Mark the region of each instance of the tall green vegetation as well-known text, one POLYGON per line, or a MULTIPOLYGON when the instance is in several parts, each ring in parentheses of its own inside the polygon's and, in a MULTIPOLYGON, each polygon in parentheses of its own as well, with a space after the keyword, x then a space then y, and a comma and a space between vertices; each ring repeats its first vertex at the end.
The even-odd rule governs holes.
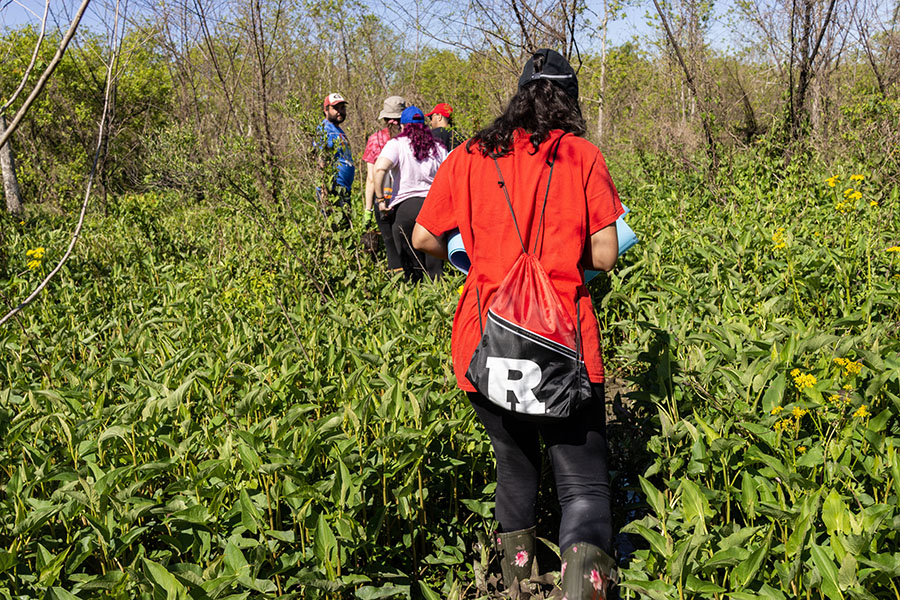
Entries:
MULTIPOLYGON (((197 201, 147 193, 116 198, 108 216, 92 216, 81 249, 48 295, 2 332, 3 372, 0 465, 6 475, 0 531, 0 581, 10 597, 221 597, 285 593, 303 597, 476 597, 486 564, 474 544, 491 529, 492 465, 488 442, 454 383, 448 356, 450 325, 460 276, 411 289, 355 249, 355 234, 329 232, 311 202, 294 197, 295 218, 278 217, 273 228, 248 224, 243 202, 235 196, 197 201), (289 248, 313 269, 306 274, 289 248)), ((632 224, 644 239, 616 270, 593 287, 611 376, 629 381, 625 410, 610 427, 617 475, 620 526, 637 516, 627 528, 639 547, 626 563, 625 590, 653 597, 790 597, 887 596, 896 572, 900 382, 900 313, 894 296, 900 271, 896 186, 856 169, 798 171, 773 186, 742 166, 729 207, 710 212, 700 173, 687 177, 662 168, 639 179, 614 171, 634 210, 632 224), (647 514, 625 493, 630 488, 646 500, 647 514)), ((6 246, 12 273, 3 294, 20 298, 56 258, 67 231, 63 218, 43 216, 13 227, 6 246)), ((554 507, 544 501, 547 535, 552 538, 554 507)))
MULTIPOLYGON (((360 229, 334 229, 313 204, 311 146, 323 95, 337 90, 352 100, 346 128, 358 157, 385 96, 401 93, 423 107, 449 102, 464 133, 486 124, 514 89, 526 40, 561 40, 558 10, 538 33, 540 2, 519 20, 503 20, 482 46, 430 48, 350 0, 320 4, 164 2, 150 20, 126 34, 97 197, 74 255, 38 300, 0 329, 0 597, 12 598, 485 597, 491 580, 487 537, 492 529, 493 465, 489 442, 455 384, 449 360, 450 325, 462 276, 451 273, 439 283, 409 288, 358 248, 360 229)), ((582 51, 581 92, 591 135, 602 147, 642 243, 591 287, 603 332, 614 417, 609 424, 617 524, 622 530, 623 596, 634 598, 897 598, 900 413, 900 211, 896 33, 861 13, 859 51, 839 48, 847 21, 827 30, 800 119, 785 113, 790 78, 803 54, 769 55, 766 47, 791 48, 781 5, 739 4, 749 32, 755 7, 771 20, 773 36, 729 54, 706 44, 706 4, 663 4, 698 89, 693 98, 667 39, 608 48, 605 56, 582 51), (700 113, 704 111, 722 161, 709 172, 700 113)), ((62 255, 71 230, 71 207, 83 191, 103 102, 105 37, 84 32, 13 139, 28 210, 23 217, 0 216, 0 301, 9 309, 28 294, 62 255)), ((0 99, 17 85, 37 34, 24 28, 0 36, 0 99)), ((553 540, 557 509, 549 492, 540 500, 541 534, 553 540)))

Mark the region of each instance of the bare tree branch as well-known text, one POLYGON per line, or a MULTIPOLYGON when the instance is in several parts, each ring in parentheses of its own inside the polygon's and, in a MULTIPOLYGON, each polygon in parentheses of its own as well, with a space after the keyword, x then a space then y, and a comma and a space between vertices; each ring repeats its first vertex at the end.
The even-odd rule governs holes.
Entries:
POLYGON ((50 0, 46 0, 45 7, 41 23, 41 28, 39 36, 35 43, 35 47, 29 64, 24 73, 18 87, 0 109, 0 114, 4 113, 15 101, 25 86, 38 57, 40 48, 45 36, 46 25, 50 4, 50 0))
POLYGON ((6 129, 0 137, 0 148, 4 145, 9 137, 13 134, 26 113, 37 97, 41 92, 55 69, 56 69, 77 29, 83 15, 91 0, 83 0, 79 9, 72 21, 68 30, 63 38, 57 51, 53 58, 29 95, 6 129))
MULTIPOLYGON (((104 104, 98 132, 98 138, 91 171, 88 180, 84 198, 76 227, 66 251, 55 266, 27 298, 0 319, 0 326, 33 302, 59 271, 71 255, 82 230, 94 180, 96 174, 105 135, 110 104, 111 91, 113 87, 116 68, 120 47, 112 46, 110 60, 107 66, 107 78, 104 96, 104 104)), ((74 30, 90 0, 85 0, 69 32, 74 35, 74 30)), ((117 0, 113 34, 112 39, 116 39, 116 32, 119 25, 119 0, 117 0)), ((67 39, 58 54, 59 58, 68 43, 67 39)))
POLYGON ((718 156, 714 138, 712 134, 712 129, 708 121, 709 117, 704 107, 704 103, 698 92, 694 79, 683 57, 676 39, 670 27, 664 12, 659 4, 658 0, 652 0, 659 15, 670 43, 672 46, 678 61, 684 73, 686 82, 697 104, 701 106, 701 120, 707 144, 707 153, 714 171, 718 166, 718 156))

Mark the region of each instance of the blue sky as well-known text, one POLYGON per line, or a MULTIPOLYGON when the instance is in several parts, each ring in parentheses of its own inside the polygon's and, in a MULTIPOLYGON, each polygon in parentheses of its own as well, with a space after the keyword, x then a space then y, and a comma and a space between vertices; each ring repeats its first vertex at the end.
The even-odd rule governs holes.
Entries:
MULTIPOLYGON (((609 39, 612 45, 622 44, 634 38, 644 38, 655 35, 655 28, 650 23, 649 13, 653 11, 653 4, 644 0, 627 7, 622 17, 610 23, 609 30, 609 39)), ((44 6, 43 0, 0 0, 0 28, 16 28, 28 23, 39 26, 44 6)), ((713 47, 722 50, 727 49, 731 44, 731 37, 725 24, 725 16, 733 0, 727 0, 717 4, 715 19, 709 35, 709 41, 713 47)), ((111 0, 93 0, 82 24, 93 30, 105 29, 104 23, 110 22, 113 14, 113 5, 111 0)), ((50 26, 64 28, 68 27, 68 18, 74 13, 77 3, 73 0, 52 0, 50 26)), ((376 14, 386 14, 386 8, 383 0, 370 0, 370 5, 376 14)), ((121 0, 124 7, 133 12, 137 10, 138 4, 133 1, 128 9, 128 0, 121 0)), ((589 0, 588 6, 593 10, 600 10, 599 2, 589 0)), ((580 40, 582 48, 591 48, 590 40, 580 40)), ((141 4, 143 10, 147 10, 145 4, 141 4)))

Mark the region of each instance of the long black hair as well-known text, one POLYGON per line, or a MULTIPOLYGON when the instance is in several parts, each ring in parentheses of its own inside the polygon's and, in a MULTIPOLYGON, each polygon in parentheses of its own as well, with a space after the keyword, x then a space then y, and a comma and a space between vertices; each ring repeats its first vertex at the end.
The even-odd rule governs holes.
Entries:
MULTIPOLYGON (((558 85, 546 79, 539 79, 522 86, 510 100, 504 112, 488 126, 480 130, 467 142, 466 149, 470 153, 477 144, 483 156, 503 156, 511 152, 514 132, 521 128, 530 134, 530 141, 536 153, 541 143, 546 140, 551 129, 559 129, 581 137, 587 131, 578 100, 570 96, 558 85)), ((533 58, 535 72, 540 72, 544 62, 544 56, 536 53, 533 58)))

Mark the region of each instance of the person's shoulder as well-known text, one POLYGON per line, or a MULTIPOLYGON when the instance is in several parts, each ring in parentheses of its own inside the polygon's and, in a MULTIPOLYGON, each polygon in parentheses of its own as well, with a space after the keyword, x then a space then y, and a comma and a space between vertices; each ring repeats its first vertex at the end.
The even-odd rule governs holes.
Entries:
POLYGON ((395 137, 388 140, 386 142, 382 147, 381 153, 385 155, 385 153, 399 156, 404 145, 403 141, 408 138, 399 138, 395 137))
POLYGON ((384 140, 385 134, 386 129, 380 129, 382 130, 377 130, 367 137, 367 144, 378 143, 382 142, 384 140))
POLYGON ((471 149, 468 148, 468 140, 465 140, 454 148, 447 151, 447 155, 442 164, 448 164, 452 167, 468 165, 483 158, 479 147, 477 143, 473 143, 471 149))
POLYGON ((599 148, 594 144, 585 138, 570 133, 563 135, 563 132, 560 131, 557 137, 562 136, 561 145, 564 144, 573 149, 582 153, 589 154, 592 156, 599 152, 599 148))

